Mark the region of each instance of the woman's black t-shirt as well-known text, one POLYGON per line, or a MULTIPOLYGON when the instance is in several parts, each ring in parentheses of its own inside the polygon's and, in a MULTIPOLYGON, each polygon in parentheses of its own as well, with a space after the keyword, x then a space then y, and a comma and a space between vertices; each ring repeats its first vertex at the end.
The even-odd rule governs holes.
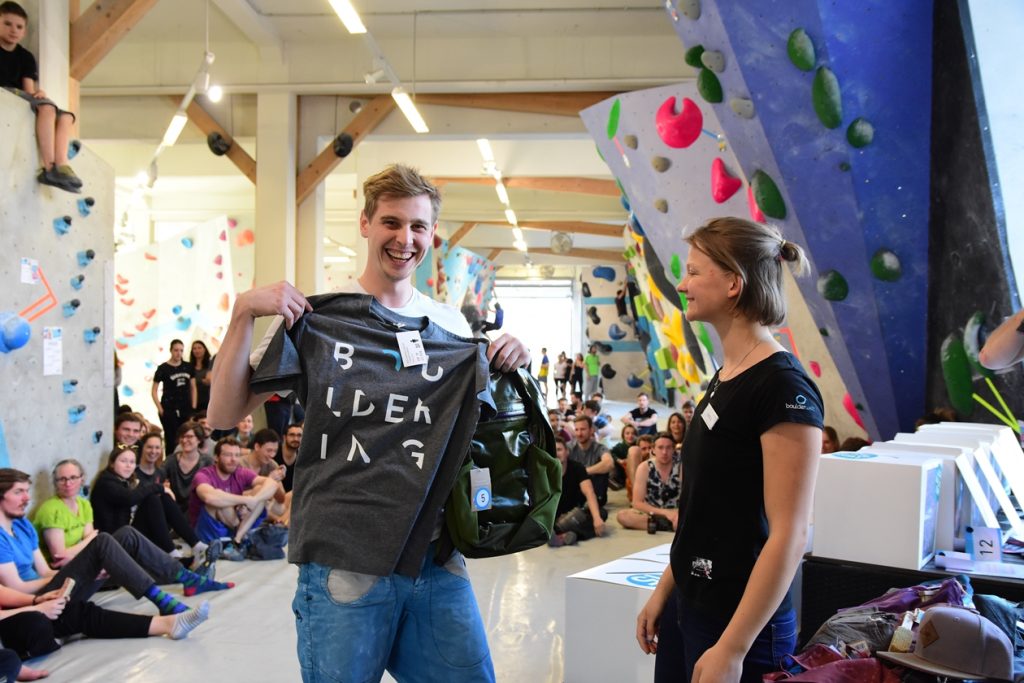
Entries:
POLYGON ((195 377, 195 370, 191 364, 182 361, 177 367, 165 362, 159 365, 154 375, 154 381, 162 385, 163 390, 160 401, 162 405, 173 407, 191 407, 191 394, 190 381, 195 377))
MULTIPOLYGON (((685 602, 700 612, 728 622, 739 603, 753 567, 767 539, 768 526, 764 505, 763 455, 759 437, 777 424, 788 422, 823 427, 823 403, 820 392, 792 354, 778 351, 729 381, 719 382, 717 372, 697 408, 683 444, 683 486, 680 501, 680 519, 670 554, 675 581, 685 602)), ((791 598, 788 591, 777 612, 791 608, 791 598)))

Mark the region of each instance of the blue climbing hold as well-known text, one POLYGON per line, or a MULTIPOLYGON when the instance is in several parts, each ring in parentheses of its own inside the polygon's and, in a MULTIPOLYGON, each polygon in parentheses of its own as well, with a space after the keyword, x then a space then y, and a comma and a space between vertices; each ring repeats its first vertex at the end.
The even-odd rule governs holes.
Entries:
POLYGON ((84 275, 81 274, 74 277, 70 280, 70 284, 73 289, 78 290, 82 289, 82 284, 84 280, 84 275))
POLYGON ((98 430, 93 433, 92 440, 94 444, 99 444, 102 438, 103 434, 102 430, 98 430))
POLYGON ((53 220, 53 227, 58 236, 62 236, 68 233, 71 227, 72 220, 70 216, 61 216, 53 220))
POLYGON ((86 411, 86 405, 78 405, 68 408, 68 413, 69 423, 76 424, 82 420, 86 411))
POLYGON ((69 142, 68 151, 67 155, 69 161, 72 159, 80 152, 82 144, 80 140, 74 139, 69 142))
POLYGON ((628 387, 634 389, 639 388, 644 385, 644 380, 638 377, 634 374, 630 374, 626 380, 628 387))
POLYGON ((91 249, 80 251, 76 254, 77 260, 80 267, 86 267, 95 257, 95 252, 91 249))
POLYGON ((614 268, 607 266, 597 266, 592 270, 592 275, 597 278, 603 279, 610 282, 614 281, 615 277, 615 272, 614 268))
POLYGON ((68 394, 74 393, 77 389, 78 381, 75 379, 63 380, 63 393, 68 394))
POLYGON ((627 333, 618 326, 620 325, 613 323, 609 328, 609 336, 612 340, 617 341, 622 339, 626 337, 627 333))
POLYGON ((172 313, 175 315, 180 315, 182 311, 182 307, 179 305, 175 305, 172 309, 172 313))
POLYGON ((627 212, 631 211, 630 203, 628 197, 622 193, 620 196, 620 202, 623 207, 627 212))
POLYGON ((131 387, 126 385, 121 388, 121 393, 123 397, 129 398, 134 395, 134 391, 131 387))
POLYGON ((68 318, 72 317, 75 314, 81 303, 78 299, 73 299, 63 304, 63 317, 68 318))
POLYGON ((645 232, 643 228, 635 214, 630 214, 629 218, 631 227, 634 232, 642 237, 645 236, 645 232))
POLYGON ((7 353, 22 347, 27 343, 31 335, 31 328, 28 322, 23 318, 11 312, 2 312, 0 315, 0 352, 7 353))
POLYGON ((193 240, 189 237, 183 237, 181 240, 182 245, 187 249, 191 249, 194 244, 193 240))
POLYGON ((192 325, 192 321, 190 317, 184 316, 179 316, 175 322, 176 327, 180 330, 184 331, 189 329, 192 325))
POLYGON ((83 217, 90 216, 91 210, 95 203, 95 200, 91 197, 78 199, 77 203, 79 214, 83 217))
POLYGON ((83 331, 83 337, 84 341, 88 344, 92 344, 96 342, 101 332, 101 328, 97 326, 97 327, 90 328, 83 331))

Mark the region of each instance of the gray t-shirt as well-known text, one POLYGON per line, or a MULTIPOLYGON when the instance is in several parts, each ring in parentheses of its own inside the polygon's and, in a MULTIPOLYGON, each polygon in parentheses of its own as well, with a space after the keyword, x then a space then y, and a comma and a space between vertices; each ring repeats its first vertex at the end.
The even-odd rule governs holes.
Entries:
POLYGON ((417 577, 438 516, 468 452, 482 402, 494 407, 488 391, 488 367, 485 342, 453 335, 427 319, 396 315, 368 295, 333 294, 309 297, 313 310, 300 318, 289 330, 278 328, 250 382, 254 393, 293 390, 306 410, 304 436, 296 458, 288 559, 294 563, 315 562, 338 569, 382 576, 394 573, 417 577), (403 366, 396 333, 417 330, 428 359, 427 365, 403 366))

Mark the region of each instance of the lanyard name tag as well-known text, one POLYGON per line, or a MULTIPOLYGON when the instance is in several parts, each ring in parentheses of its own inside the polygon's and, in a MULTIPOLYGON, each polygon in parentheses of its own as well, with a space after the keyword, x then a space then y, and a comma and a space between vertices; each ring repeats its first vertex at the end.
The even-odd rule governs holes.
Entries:
POLYGON ((418 331, 409 331, 397 332, 396 335, 404 367, 411 367, 426 364, 428 360, 420 335, 418 331))
POLYGON ((489 472, 489 468, 475 468, 470 471, 472 500, 472 509, 477 512, 491 509, 492 505, 491 480, 489 472))
POLYGON ((719 418, 719 417, 713 407, 709 402, 702 411, 701 417, 708 429, 712 431, 719 418))

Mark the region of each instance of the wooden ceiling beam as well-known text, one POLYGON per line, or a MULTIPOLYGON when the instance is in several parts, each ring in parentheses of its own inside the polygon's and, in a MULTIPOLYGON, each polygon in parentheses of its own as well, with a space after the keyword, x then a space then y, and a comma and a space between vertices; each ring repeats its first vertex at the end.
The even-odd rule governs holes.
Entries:
MULTIPOLYGON (((525 254, 590 260, 602 263, 617 263, 623 260, 623 252, 618 250, 604 249, 582 248, 573 247, 569 252, 558 253, 549 248, 540 248, 530 247, 525 254)), ((512 251, 513 247, 499 247, 475 246, 470 248, 474 252, 481 253, 490 248, 492 253, 506 251, 512 251)))
POLYGON ((577 117, 580 111, 620 93, 614 92, 568 92, 562 93, 542 92, 533 93, 417 93, 414 101, 418 104, 428 104, 458 107, 577 117))
MULTIPOLYGON (((194 99, 185 110, 190 122, 195 125, 207 136, 214 132, 218 133, 231 145, 225 156, 255 185, 257 180, 257 170, 256 161, 238 144, 234 141, 232 136, 194 99)), ((179 98, 170 98, 176 107, 179 103, 179 98)))
POLYGON ((491 250, 488 254, 486 258, 488 261, 492 261, 504 251, 506 251, 506 248, 496 247, 491 250))
MULTIPOLYGON (((621 237, 623 226, 580 221, 519 221, 519 227, 525 229, 548 230, 573 234, 584 234, 611 237, 621 237)), ((514 227, 504 221, 480 221, 479 224, 510 228, 514 227)))
POLYGON ((70 77, 80 81, 86 77, 91 71, 142 18, 156 4, 157 0, 96 0, 80 15, 72 21, 70 29, 70 77))
MULTIPOLYGON (((380 95, 365 104, 359 112, 345 128, 343 132, 347 133, 353 138, 353 148, 376 128, 395 108, 395 103, 391 95, 380 95)), ((296 181, 296 204, 301 204, 342 160, 333 152, 333 145, 329 144, 309 165, 298 174, 296 181)))
POLYGON ((467 235, 477 226, 477 222, 465 222, 448 240, 449 246, 454 246, 467 235))
MULTIPOLYGON (((517 188, 535 190, 572 193, 601 196, 618 197, 620 193, 615 181, 580 177, 553 177, 524 176, 502 178, 507 188, 517 188)), ((430 179, 439 186, 450 184, 466 184, 492 186, 496 183, 490 176, 470 176, 468 177, 435 177, 430 179)))

